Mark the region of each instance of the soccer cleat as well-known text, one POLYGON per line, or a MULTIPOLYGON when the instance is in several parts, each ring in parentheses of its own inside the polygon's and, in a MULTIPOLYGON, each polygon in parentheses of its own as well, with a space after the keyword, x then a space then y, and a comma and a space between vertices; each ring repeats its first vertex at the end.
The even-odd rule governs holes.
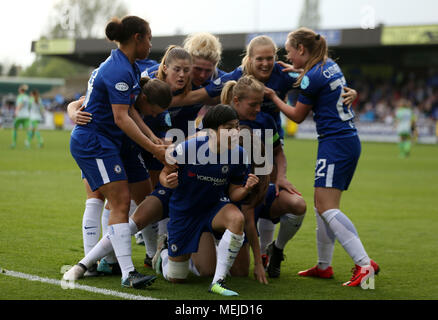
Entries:
POLYGON ((281 263, 284 259, 284 257, 283 250, 279 249, 275 246, 275 241, 273 241, 267 248, 268 263, 267 270, 269 277, 274 278, 278 278, 280 275, 281 267, 281 263))
POLYGON ((25 141, 24 139, 24 144, 26 149, 29 149, 30 147, 30 142, 26 139, 25 141))
POLYGON ((108 263, 105 259, 106 258, 102 258, 99 263, 97 267, 97 272, 102 273, 105 275, 121 275, 121 270, 119 265, 117 262, 112 264, 108 263))
POLYGON ((315 277, 319 278, 328 279, 333 278, 334 273, 332 267, 330 266, 324 270, 318 268, 318 265, 316 265, 316 266, 306 270, 298 272, 299 277, 300 276, 307 277, 315 277))
POLYGON ((155 276, 149 276, 141 274, 135 270, 131 271, 126 279, 122 279, 121 283, 122 287, 133 288, 138 289, 143 288, 149 286, 155 281, 157 277, 155 276))
POLYGON ((263 266, 266 271, 269 262, 269 258, 267 254, 262 254, 261 257, 263 266))
POLYGON ((145 258, 144 259, 144 266, 148 268, 152 268, 153 266, 152 262, 152 258, 150 257, 146 254, 145 258))
POLYGON ((94 277, 99 275, 99 272, 97 270, 97 264, 94 264, 94 265, 87 269, 88 270, 84 273, 84 277, 94 277))
POLYGON ((83 265, 79 263, 80 264, 75 265, 66 272, 65 272, 63 276, 63 280, 70 281, 74 281, 82 278, 87 270, 87 268, 83 265))
POLYGON ((156 272, 158 274, 162 274, 161 269, 161 251, 168 248, 167 238, 167 234, 163 234, 158 237, 157 244, 157 249, 155 254, 152 260, 152 267, 156 272))
POLYGON ((213 283, 210 285, 209 292, 211 293, 215 293, 224 296, 238 296, 238 293, 231 290, 225 286, 225 282, 222 278, 215 283, 213 283))
POLYGON ((141 245, 145 245, 145 243, 141 232, 138 232, 135 234, 136 244, 141 245))
POLYGON ((363 267, 356 265, 355 266, 352 270, 353 274, 351 279, 343 284, 343 286, 355 287, 360 285, 363 281, 368 279, 370 271, 372 267, 375 275, 379 274, 380 268, 373 260, 370 260, 370 265, 364 266, 363 267))

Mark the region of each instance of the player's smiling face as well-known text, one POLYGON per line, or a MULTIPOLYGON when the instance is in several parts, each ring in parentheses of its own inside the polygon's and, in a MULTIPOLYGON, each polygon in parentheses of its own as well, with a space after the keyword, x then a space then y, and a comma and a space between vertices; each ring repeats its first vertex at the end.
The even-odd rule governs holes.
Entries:
POLYGON ((246 97, 239 100, 237 97, 234 97, 233 102, 235 108, 238 113, 240 120, 247 120, 252 121, 256 120, 257 115, 261 109, 261 104, 263 101, 263 92, 259 92, 251 90, 248 93, 246 97))
POLYGON ((287 53, 287 57, 288 61, 292 63, 294 67, 298 69, 304 67, 306 61, 305 61, 303 53, 304 49, 302 45, 300 45, 296 48, 290 45, 289 41, 286 41, 285 45, 285 49, 287 53))
POLYGON ((167 66, 164 66, 164 72, 166 75, 166 81, 170 86, 172 91, 183 89, 190 79, 191 69, 191 64, 189 60, 177 59, 173 61, 167 66))
POLYGON ((250 57, 250 62, 252 66, 253 75, 260 81, 265 82, 268 80, 271 75, 274 66, 275 60, 275 51, 273 47, 269 45, 259 46, 254 48, 251 56, 250 57))

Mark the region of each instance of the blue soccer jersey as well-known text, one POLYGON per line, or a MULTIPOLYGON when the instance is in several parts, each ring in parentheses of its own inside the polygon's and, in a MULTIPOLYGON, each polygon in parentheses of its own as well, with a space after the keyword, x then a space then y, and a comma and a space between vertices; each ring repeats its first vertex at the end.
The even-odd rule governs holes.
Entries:
POLYGON ((269 143, 273 145, 273 149, 282 144, 281 143, 280 138, 276 123, 272 116, 264 112, 259 112, 255 120, 254 121, 246 120, 239 120, 239 124, 241 128, 246 126, 252 129, 253 134, 259 136, 261 140, 264 144, 269 143), (272 130, 272 141, 265 141, 266 130, 272 130))
MULTIPOLYGON (((201 103, 190 105, 191 106, 173 107, 168 110, 171 114, 172 122, 172 127, 182 130, 184 133, 185 137, 187 137, 191 134, 188 124, 189 121, 195 121, 197 117, 199 112, 204 105, 201 103)), ((201 86, 196 86, 192 84, 192 90, 200 89, 209 85, 213 81, 219 77, 224 76, 225 72, 217 68, 209 80, 208 80, 201 86)), ((191 126, 193 132, 195 132, 195 126, 191 126)))
POLYGON ((121 50, 117 49, 111 52, 111 56, 96 69, 93 72, 88 83, 88 88, 85 101, 84 100, 85 110, 93 115, 93 121, 85 125, 77 125, 73 130, 71 136, 82 148, 75 147, 77 151, 82 150, 84 156, 95 157, 102 157, 106 155, 119 154, 124 133, 115 123, 112 109, 112 105, 133 105, 141 89, 139 85, 140 73, 137 64, 131 64, 125 54, 121 50))
POLYGON ((147 71, 148 69, 158 65, 160 64, 156 61, 151 59, 144 59, 142 60, 136 60, 136 62, 138 66, 141 73, 141 76, 147 76, 147 71))
POLYGON ((224 196, 230 184, 243 185, 249 173, 249 165, 245 151, 238 146, 232 150, 227 150, 221 156, 210 151, 208 145, 209 137, 203 136, 188 140, 178 145, 173 154, 178 164, 178 179, 179 183, 172 193, 169 204, 169 216, 168 231, 169 255, 174 257, 198 251, 199 242, 202 232, 215 232, 212 228, 212 221, 219 211, 225 206, 229 204, 229 199, 224 196), (208 163, 205 158, 209 159, 213 163, 208 163))
POLYGON ((338 138, 341 136, 352 136, 358 134, 353 122, 354 114, 353 110, 343 103, 343 89, 346 85, 346 81, 340 68, 333 60, 329 59, 323 66, 321 62, 316 64, 313 68, 309 70, 303 78, 301 84, 301 91, 297 100, 304 104, 312 106, 319 140, 327 139, 334 136, 338 138))
POLYGON ((229 150, 220 155, 212 153, 208 146, 208 136, 201 136, 186 141, 178 145, 173 153, 178 165, 178 187, 174 189, 171 199, 169 208, 171 218, 173 213, 179 215, 202 215, 204 209, 211 207, 218 203, 230 184, 243 185, 247 178, 249 171, 249 166, 246 152, 239 146, 232 150, 229 150), (202 164, 206 162, 204 159, 210 159, 213 163, 202 164))
MULTIPOLYGON (((265 86, 274 90, 280 99, 284 100, 287 94, 293 87, 299 75, 300 74, 283 72, 284 68, 277 63, 275 63, 270 78, 264 84, 265 86)), ((215 97, 220 95, 224 85, 228 81, 232 80, 237 81, 244 75, 243 68, 240 66, 233 71, 224 75, 220 78, 217 79, 206 86, 206 91, 210 97, 215 97)), ((262 111, 271 115, 275 120, 281 139, 285 136, 282 127, 280 113, 278 108, 273 101, 265 97, 261 107, 262 111)))

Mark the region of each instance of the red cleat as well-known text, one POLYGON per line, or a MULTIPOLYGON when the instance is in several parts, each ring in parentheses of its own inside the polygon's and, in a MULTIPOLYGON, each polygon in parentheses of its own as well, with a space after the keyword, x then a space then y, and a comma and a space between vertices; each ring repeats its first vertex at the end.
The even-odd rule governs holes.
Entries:
POLYGON ((299 277, 300 276, 307 277, 314 277, 327 279, 332 278, 334 273, 332 268, 330 265, 327 269, 323 270, 319 269, 318 266, 314 266, 316 267, 310 268, 310 269, 298 272, 299 277))
POLYGON ((372 260, 370 260, 370 265, 361 267, 357 265, 352 269, 353 274, 351 279, 343 284, 343 286, 348 286, 353 287, 361 285, 363 281, 368 279, 371 267, 373 268, 373 272, 375 276, 376 275, 380 272, 380 267, 372 260))

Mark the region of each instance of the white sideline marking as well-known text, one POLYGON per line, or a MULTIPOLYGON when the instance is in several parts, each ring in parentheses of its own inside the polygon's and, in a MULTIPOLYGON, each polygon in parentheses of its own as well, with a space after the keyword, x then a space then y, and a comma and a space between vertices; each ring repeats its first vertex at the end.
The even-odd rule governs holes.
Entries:
MULTIPOLYGON (((160 300, 155 298, 138 295, 129 294, 116 291, 83 285, 77 284, 79 283, 74 283, 74 288, 72 289, 77 289, 89 292, 112 296, 130 300, 160 300)), ((48 278, 44 278, 37 276, 14 271, 5 270, 0 268, 0 274, 17 278, 45 283, 62 286, 66 284, 60 280, 52 279, 48 278)))

